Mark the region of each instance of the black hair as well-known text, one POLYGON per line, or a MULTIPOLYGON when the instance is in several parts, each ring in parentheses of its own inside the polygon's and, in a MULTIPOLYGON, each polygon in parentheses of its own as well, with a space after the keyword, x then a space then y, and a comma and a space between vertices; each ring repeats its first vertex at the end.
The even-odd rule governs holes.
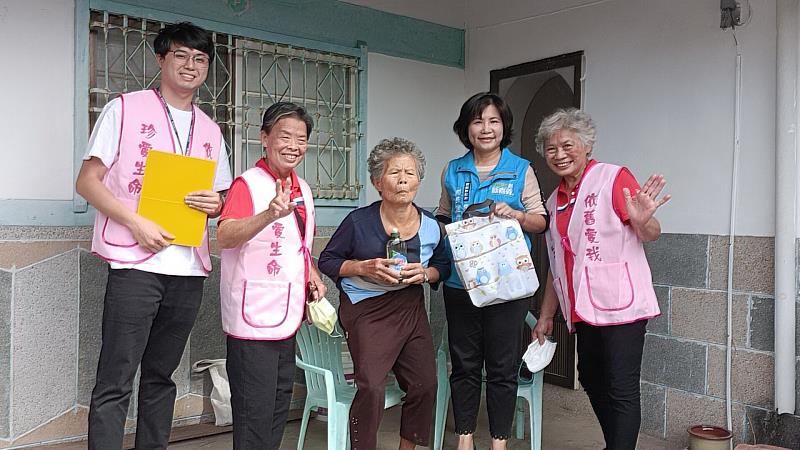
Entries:
POLYGON ((183 22, 175 24, 170 24, 161 29, 155 39, 154 44, 154 52, 164 58, 173 45, 183 46, 203 52, 209 57, 209 62, 213 62, 214 56, 214 46, 211 33, 189 22, 183 22))
POLYGON ((471 122, 476 118, 480 118, 483 112, 488 106, 493 105, 498 109, 503 125, 503 137, 500 144, 501 149, 506 147, 511 143, 513 136, 513 116, 509 107, 505 101, 499 96, 495 94, 487 92, 481 92, 472 96, 462 105, 458 119, 453 123, 453 130, 457 135, 464 146, 470 150, 473 150, 473 146, 469 139, 468 129, 471 122))
POLYGON ((312 117, 307 112, 303 107, 290 102, 279 102, 272 105, 264 112, 261 130, 269 134, 276 123, 281 119, 285 117, 293 117, 306 123, 307 135, 311 134, 314 124, 312 117))

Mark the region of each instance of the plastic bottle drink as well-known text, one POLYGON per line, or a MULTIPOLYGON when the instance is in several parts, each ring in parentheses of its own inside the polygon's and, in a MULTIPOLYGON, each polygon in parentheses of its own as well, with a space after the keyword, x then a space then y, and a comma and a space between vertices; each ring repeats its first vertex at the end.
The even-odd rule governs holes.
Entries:
POLYGON ((399 271, 407 262, 407 251, 406 242, 401 239, 397 228, 393 228, 391 235, 386 244, 386 258, 402 261, 401 263, 390 267, 394 270, 399 271))

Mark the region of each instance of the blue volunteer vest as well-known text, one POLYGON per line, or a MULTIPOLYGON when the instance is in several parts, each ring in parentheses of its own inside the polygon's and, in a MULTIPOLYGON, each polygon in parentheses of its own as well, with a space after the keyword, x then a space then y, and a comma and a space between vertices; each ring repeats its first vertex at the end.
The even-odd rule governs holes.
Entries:
MULTIPOLYGON (((463 156, 449 162, 445 176, 445 187, 451 200, 451 221, 462 221, 462 214, 469 206, 480 203, 488 199, 498 202, 503 202, 515 209, 525 211, 522 201, 522 194, 525 182, 525 175, 529 166, 529 161, 514 154, 507 148, 503 148, 499 161, 486 180, 481 183, 476 169, 472 150, 468 152, 463 156)), ((457 273, 450 250, 449 240, 446 245, 451 262, 451 273, 445 283, 448 287, 464 289, 457 273)), ((529 251, 531 246, 528 235, 524 234, 529 251)))

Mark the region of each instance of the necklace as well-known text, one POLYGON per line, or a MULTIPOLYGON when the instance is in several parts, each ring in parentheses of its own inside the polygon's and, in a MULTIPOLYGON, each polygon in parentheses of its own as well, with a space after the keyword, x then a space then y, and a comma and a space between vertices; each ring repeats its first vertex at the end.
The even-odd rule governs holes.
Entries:
MULTIPOLYGON (((177 137, 180 154, 185 156, 189 151, 191 145, 195 120, 195 113, 194 106, 193 103, 191 112, 192 114, 189 132, 187 138, 186 146, 184 147, 180 140, 180 136, 169 108, 159 89, 154 89, 168 117, 176 139, 177 137)), ((173 144, 174 146, 174 139, 173 144)))

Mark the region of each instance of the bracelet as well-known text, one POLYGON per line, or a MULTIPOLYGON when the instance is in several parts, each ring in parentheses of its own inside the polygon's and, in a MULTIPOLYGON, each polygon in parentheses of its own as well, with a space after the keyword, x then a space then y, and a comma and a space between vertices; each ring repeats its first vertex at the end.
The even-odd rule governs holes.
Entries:
POLYGON ((423 273, 424 277, 423 283, 429 284, 430 283, 428 274, 427 269, 423 269, 423 273))

